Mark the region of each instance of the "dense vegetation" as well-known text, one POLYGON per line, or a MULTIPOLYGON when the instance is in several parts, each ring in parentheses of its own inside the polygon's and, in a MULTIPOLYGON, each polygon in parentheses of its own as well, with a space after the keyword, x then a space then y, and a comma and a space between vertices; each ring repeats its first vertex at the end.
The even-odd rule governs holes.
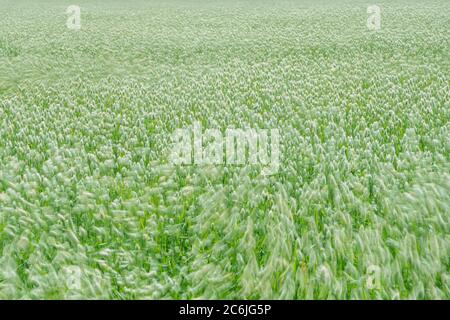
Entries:
POLYGON ((445 0, 415 1, 382 1, 382 28, 378 31, 367 30, 367 1, 231 1, 80 1, 82 30, 68 30, 65 10, 72 2, 59 1, 1 0, 0 13, 0 298, 102 298, 123 299, 166 298, 397 299, 450 298, 450 149, 449 100, 450 2, 445 0), (277 174, 262 177, 259 166, 173 166, 168 161, 172 131, 200 121, 204 128, 255 128, 280 130, 282 163, 277 174), (73 288, 66 282, 67 269, 75 266, 81 270, 81 286, 73 288))

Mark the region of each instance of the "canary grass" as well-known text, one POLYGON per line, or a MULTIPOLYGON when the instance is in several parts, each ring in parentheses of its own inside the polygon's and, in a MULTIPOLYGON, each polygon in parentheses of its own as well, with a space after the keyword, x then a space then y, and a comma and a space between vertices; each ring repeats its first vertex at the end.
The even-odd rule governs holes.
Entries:
POLYGON ((450 180, 449 149, 450 3, 445 0, 376 2, 381 9, 381 30, 367 29, 367 1, 352 0, 324 1, 205 1, 48 1, 1 0, 0 13, 0 299, 192 299, 197 298, 316 299, 450 299, 450 180), (175 165, 169 162, 172 133, 198 122, 205 129, 247 129, 280 130, 280 163, 277 173, 262 176, 260 165, 175 165), (81 7, 81 30, 72 30, 66 26, 66 10, 71 4, 81 7))

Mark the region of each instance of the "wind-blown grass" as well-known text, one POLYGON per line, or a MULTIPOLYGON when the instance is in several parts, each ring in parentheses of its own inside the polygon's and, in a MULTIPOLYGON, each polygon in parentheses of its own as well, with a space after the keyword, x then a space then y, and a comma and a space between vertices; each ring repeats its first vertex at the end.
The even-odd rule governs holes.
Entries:
POLYGON ((450 234, 449 27, 450 7, 448 1, 382 1, 382 29, 376 33, 366 29, 366 1, 204 1, 140 1, 130 2, 110 1, 80 1, 83 28, 77 32, 65 28, 65 9, 72 3, 61 1, 3 1, 0 5, 1 24, 0 33, 0 298, 72 298, 149 299, 172 298, 361 299, 450 299, 450 234), (282 163, 276 175, 263 177, 258 166, 171 166, 168 162, 171 132, 200 120, 205 128, 276 128, 280 129, 282 163), (65 268, 75 266, 81 269, 81 287, 72 289, 67 283, 65 268))

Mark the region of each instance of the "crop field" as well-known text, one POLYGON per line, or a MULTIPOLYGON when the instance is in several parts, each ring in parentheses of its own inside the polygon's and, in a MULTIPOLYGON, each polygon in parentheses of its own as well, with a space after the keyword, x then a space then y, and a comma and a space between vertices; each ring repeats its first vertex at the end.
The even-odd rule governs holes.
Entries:
POLYGON ((415 1, 307 0, 206 0, 64 1, 0 0, 0 299, 450 299, 450 0, 415 1), (278 131, 279 164, 274 171, 264 175, 264 163, 172 163, 173 132, 195 126, 224 133, 229 129, 278 131), (369 28, 369 5, 381 7, 380 24, 376 30, 369 28), (80 29, 70 28, 70 5, 80 7, 80 29))

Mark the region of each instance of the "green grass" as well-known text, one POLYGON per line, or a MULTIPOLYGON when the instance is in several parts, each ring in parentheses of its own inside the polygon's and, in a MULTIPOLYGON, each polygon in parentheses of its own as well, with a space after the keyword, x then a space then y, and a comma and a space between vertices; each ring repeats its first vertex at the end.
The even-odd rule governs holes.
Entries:
POLYGON ((450 299, 450 101, 449 97, 450 5, 447 0, 377 2, 382 8, 382 29, 376 32, 367 30, 367 1, 205 1, 80 1, 82 29, 77 32, 67 29, 65 11, 72 1, 0 1, 0 298, 109 298, 113 299, 210 298, 323 299, 450 299), (207 128, 276 128, 280 129, 282 162, 277 175, 261 177, 257 166, 171 166, 168 161, 172 131, 199 121, 207 128), (64 270, 75 265, 81 269, 80 289, 68 287, 64 270), (369 286, 374 265, 380 270, 374 286, 369 286))

